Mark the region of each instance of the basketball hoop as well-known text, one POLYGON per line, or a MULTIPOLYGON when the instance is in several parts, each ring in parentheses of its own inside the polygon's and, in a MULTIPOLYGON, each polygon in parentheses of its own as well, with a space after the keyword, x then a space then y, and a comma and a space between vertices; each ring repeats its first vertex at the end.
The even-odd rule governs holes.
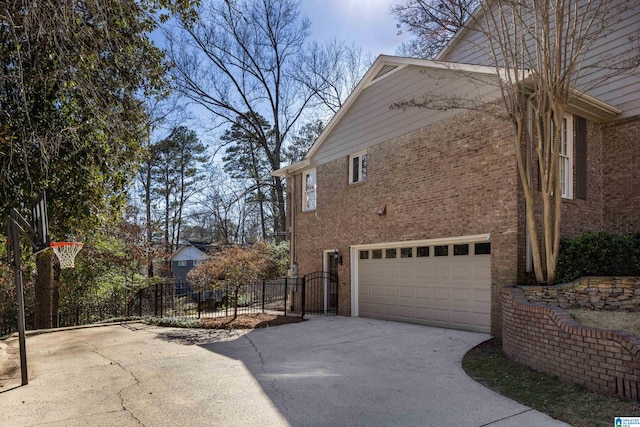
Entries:
POLYGON ((58 258, 60 264, 60 268, 63 269, 74 268, 74 261, 77 254, 82 248, 84 246, 83 243, 75 242, 51 242, 50 246, 58 258))

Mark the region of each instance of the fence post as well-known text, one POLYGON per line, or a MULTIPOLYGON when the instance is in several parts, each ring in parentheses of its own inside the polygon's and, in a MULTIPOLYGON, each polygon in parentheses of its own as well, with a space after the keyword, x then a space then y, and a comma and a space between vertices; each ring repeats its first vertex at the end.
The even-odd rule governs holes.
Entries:
POLYGON ((301 296, 302 299, 301 304, 302 316, 304 319, 306 307, 306 280, 304 276, 303 276, 301 285, 302 289, 301 296))
POLYGON ((198 288, 197 295, 197 303, 198 319, 200 319, 201 315, 201 292, 198 288))
POLYGON ((262 313, 264 313, 265 307, 265 297, 266 283, 264 279, 262 281, 262 294, 261 303, 262 313))
POLYGON ((142 317, 142 293, 143 289, 139 289, 137 293, 138 297, 138 316, 141 317, 142 317))
POLYGON ((284 316, 288 315, 287 314, 287 306, 288 288, 288 277, 285 277, 285 286, 284 305, 284 316))
POLYGON ((160 315, 161 319, 163 317, 164 299, 165 283, 161 283, 160 286, 160 315))
MULTIPOLYGON (((227 298, 227 303, 225 306, 225 316, 228 316, 229 298, 229 288, 227 283, 225 286, 225 294, 227 298)), ((237 301, 234 301, 234 303, 237 303, 237 301)))
POLYGON ((335 315, 338 315, 339 303, 339 277, 337 273, 335 276, 335 279, 336 295, 335 308, 335 315))

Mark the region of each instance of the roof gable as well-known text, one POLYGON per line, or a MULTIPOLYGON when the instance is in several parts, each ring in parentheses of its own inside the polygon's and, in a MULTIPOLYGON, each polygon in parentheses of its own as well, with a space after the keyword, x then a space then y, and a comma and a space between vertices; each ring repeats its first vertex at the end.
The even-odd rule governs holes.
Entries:
POLYGON ((472 94, 477 97, 488 96, 495 100, 496 86, 479 85, 481 79, 496 78, 495 68, 380 55, 376 60, 309 150, 302 161, 274 172, 274 175, 280 176, 325 162, 410 132, 463 111, 450 108, 440 110, 391 108, 394 103, 398 104, 415 99, 427 93, 437 93, 444 97, 447 93, 472 94))
POLYGON ((208 258, 207 254, 206 254, 191 244, 187 244, 187 245, 180 247, 177 251, 173 253, 170 259, 172 261, 194 260, 198 260, 208 258))

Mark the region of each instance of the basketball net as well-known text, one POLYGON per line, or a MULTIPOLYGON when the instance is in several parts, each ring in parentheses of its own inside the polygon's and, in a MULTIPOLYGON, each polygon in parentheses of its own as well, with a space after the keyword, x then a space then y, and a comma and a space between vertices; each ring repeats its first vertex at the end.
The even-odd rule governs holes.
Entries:
POLYGON ((82 248, 84 244, 77 242, 51 242, 50 245, 54 252, 58 258, 61 269, 65 269, 74 268, 74 261, 77 254, 82 248))

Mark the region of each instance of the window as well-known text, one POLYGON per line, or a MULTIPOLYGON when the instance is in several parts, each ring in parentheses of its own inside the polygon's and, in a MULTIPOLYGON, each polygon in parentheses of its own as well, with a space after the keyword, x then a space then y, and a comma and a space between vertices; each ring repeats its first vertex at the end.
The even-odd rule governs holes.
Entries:
POLYGON ((469 253, 469 245, 467 244, 456 244, 458 245, 454 245, 454 256, 461 256, 468 255, 469 253))
POLYGON ((385 254, 385 258, 389 259, 398 257, 397 256, 397 249, 393 248, 394 249, 386 249, 385 254))
POLYGON ((448 245, 439 245, 434 247, 434 256, 438 257, 443 256, 448 256, 448 249, 449 249, 448 245))
POLYGON ((429 252, 430 254, 429 247, 427 246, 423 247, 418 247, 417 250, 417 257, 429 257, 429 252))
POLYGON ((187 265, 187 261, 185 260, 178 260, 177 263, 178 266, 181 267, 186 267, 187 265))
POLYGON ((366 181, 367 173, 367 152, 360 152, 350 156, 349 161, 350 162, 349 169, 349 183, 351 184, 366 181))
POLYGON ((315 169, 303 173, 303 177, 302 190, 303 194, 302 203, 302 211, 311 211, 316 209, 317 193, 316 174, 316 170, 315 169))
POLYGON ((559 174, 561 193, 562 198, 573 199, 573 117, 570 115, 565 115, 562 121, 562 127, 560 135, 559 164, 559 174))
POLYGON ((369 251, 367 250, 363 250, 359 251, 359 257, 361 260, 368 259, 369 257, 369 251))
POLYGON ((484 243, 475 243, 475 249, 474 251, 475 255, 484 255, 491 254, 491 244, 488 242, 484 243))
POLYGON ((413 255, 413 248, 401 248, 401 258, 411 258, 413 255))
POLYGON ((382 259, 382 250, 380 249, 376 249, 372 250, 372 259, 382 259))

